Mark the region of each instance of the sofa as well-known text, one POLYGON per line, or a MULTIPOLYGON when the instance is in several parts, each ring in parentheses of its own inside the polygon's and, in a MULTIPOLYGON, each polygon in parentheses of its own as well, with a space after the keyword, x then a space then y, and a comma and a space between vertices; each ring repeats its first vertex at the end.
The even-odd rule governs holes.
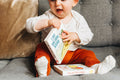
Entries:
POLYGON ((59 74, 52 68, 50 75, 47 77, 35 77, 34 61, 34 57, 35 49, 38 43, 40 42, 41 33, 42 32, 33 34, 27 33, 27 32, 25 28, 25 22, 27 18, 43 14, 45 11, 49 9, 49 6, 47 0, 1 0, 0 5, 0 9, 1 13, 0 18, 0 33, 1 31, 0 35, 0 80, 120 80, 120 14, 120 0, 79 0, 79 2, 76 7, 72 8, 77 11, 84 16, 88 23, 91 29, 94 34, 93 40, 87 45, 80 47, 83 48, 88 49, 94 51, 97 57, 100 61, 103 61, 106 56, 110 55, 114 56, 117 62, 116 67, 112 70, 106 74, 101 75, 99 74, 88 74, 84 75, 68 76, 62 76, 59 74), (1 4, 7 4, 5 3, 9 3, 10 4, 6 7, 1 4), (15 7, 19 6, 19 8, 15 9, 15 10, 11 8, 15 6, 15 7), (6 11, 9 13, 4 13, 4 10, 12 10, 10 11, 6 11), (12 11, 15 11, 14 15, 11 15, 12 11), (16 1, 19 4, 15 5, 16 1), (9 23, 14 23, 14 25, 13 25, 9 23), (6 16, 8 14, 11 16, 6 16), (20 16, 23 15, 25 16, 20 16), (8 19, 3 19, 6 18, 8 19), (20 27, 18 26, 21 25, 20 27))

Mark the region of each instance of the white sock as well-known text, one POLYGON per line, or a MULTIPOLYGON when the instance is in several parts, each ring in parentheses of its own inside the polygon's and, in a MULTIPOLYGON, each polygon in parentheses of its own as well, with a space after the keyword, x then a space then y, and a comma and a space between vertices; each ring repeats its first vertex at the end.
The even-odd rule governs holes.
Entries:
POLYGON ((93 65, 93 66, 91 67, 95 69, 97 74, 104 74, 108 72, 114 68, 116 64, 116 61, 112 55, 110 55, 106 57, 104 61, 98 64, 93 65))
POLYGON ((35 63, 36 69, 38 73, 39 76, 42 77, 46 77, 47 75, 47 71, 48 61, 44 55, 43 57, 39 58, 35 63))

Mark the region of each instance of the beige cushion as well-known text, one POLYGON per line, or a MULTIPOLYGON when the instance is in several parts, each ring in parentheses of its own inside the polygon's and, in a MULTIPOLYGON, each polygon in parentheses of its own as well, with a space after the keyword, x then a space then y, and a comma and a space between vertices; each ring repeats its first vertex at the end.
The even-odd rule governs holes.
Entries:
POLYGON ((30 56, 33 51, 34 53, 36 45, 38 44, 39 40, 40 37, 37 36, 39 36, 38 32, 37 34, 31 34, 27 33, 26 29, 25 28, 26 19, 30 17, 38 15, 38 0, 0 0, 0 59, 8 59, 18 57, 23 57, 30 56))

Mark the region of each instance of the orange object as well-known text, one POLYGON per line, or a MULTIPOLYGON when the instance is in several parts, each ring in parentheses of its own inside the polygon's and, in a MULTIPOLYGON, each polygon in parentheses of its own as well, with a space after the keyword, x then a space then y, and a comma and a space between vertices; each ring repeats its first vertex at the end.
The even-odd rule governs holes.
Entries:
MULTIPOLYGON (((84 49, 78 49, 74 51, 70 51, 68 50, 61 64, 83 64, 89 67, 95 64, 100 63, 100 62, 96 57, 93 51, 84 49)), ((47 58, 48 62, 47 75, 49 75, 51 70, 50 64, 56 64, 56 63, 49 51, 46 45, 44 44, 46 43, 41 42, 43 43, 40 43, 37 47, 37 49, 35 55, 35 60, 36 62, 38 58, 39 59, 41 57, 45 56, 47 58)), ((39 75, 37 74, 36 74, 37 76, 39 75)))

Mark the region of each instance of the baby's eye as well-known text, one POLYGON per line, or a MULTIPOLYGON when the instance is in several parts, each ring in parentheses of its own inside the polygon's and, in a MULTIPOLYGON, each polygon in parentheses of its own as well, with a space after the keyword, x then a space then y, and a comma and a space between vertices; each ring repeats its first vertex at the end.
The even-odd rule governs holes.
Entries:
POLYGON ((60 1, 64 1, 66 0, 62 0, 60 1))

